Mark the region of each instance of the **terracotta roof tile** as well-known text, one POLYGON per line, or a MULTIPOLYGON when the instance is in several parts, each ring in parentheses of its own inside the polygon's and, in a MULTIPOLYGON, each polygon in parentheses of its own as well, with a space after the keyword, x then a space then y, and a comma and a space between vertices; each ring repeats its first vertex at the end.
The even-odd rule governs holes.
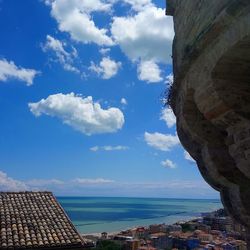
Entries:
POLYGON ((57 249, 84 248, 84 241, 78 233, 68 217, 51 192, 22 192, 16 193, 0 192, 0 249, 23 249, 27 248, 34 249, 57 249))

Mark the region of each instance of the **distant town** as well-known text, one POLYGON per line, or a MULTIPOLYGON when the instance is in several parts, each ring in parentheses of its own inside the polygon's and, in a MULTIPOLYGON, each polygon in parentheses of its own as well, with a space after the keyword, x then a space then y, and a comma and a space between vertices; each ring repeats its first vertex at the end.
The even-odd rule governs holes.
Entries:
POLYGON ((104 232, 99 235, 96 234, 92 235, 84 235, 84 237, 88 242, 89 247, 93 247, 95 249, 120 250, 156 250, 179 249, 184 249, 191 250, 189 249, 222 250, 245 250, 247 249, 245 228, 242 226, 234 222, 226 213, 224 209, 221 209, 210 213, 204 213, 201 217, 187 222, 183 221, 178 222, 172 225, 162 224, 157 224, 146 227, 141 226, 116 233, 109 234, 104 232))

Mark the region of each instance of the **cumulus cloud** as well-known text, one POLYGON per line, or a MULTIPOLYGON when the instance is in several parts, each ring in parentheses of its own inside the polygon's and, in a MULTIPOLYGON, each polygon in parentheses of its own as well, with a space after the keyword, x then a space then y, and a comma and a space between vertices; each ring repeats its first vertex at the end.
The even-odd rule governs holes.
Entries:
POLYGON ((113 60, 112 60, 108 57, 103 57, 99 65, 97 65, 92 62, 91 61, 91 66, 88 68, 94 72, 96 72, 101 78, 105 79, 109 79, 113 77, 117 74, 119 69, 121 66, 121 62, 117 62, 113 60))
POLYGON ((169 128, 173 127, 176 123, 176 118, 172 110, 173 109, 168 108, 164 108, 161 113, 160 120, 162 120, 166 122, 166 124, 169 128))
POLYGON ((161 71, 159 67, 155 62, 151 60, 152 61, 142 61, 139 63, 137 72, 138 74, 138 79, 142 81, 145 81, 149 83, 154 83, 162 81, 163 79, 161 76, 161 71))
POLYGON ((172 63, 171 53, 172 55, 172 42, 174 35, 173 22, 172 17, 167 17, 165 14, 165 10, 161 8, 157 8, 150 0, 125 0, 125 2, 130 4, 133 9, 137 11, 134 16, 116 17, 113 18, 113 22, 111 26, 111 31, 114 41, 119 45, 121 49, 127 56, 131 60, 138 63, 138 78, 149 83, 153 83, 162 81, 161 71, 159 67, 159 63, 172 63), (123 30, 125 26, 127 30, 123 30))
POLYGON ((102 48, 98 51, 103 55, 105 55, 110 52, 110 48, 102 48))
POLYGON ((112 5, 109 3, 99 0, 69 0, 53 0, 46 2, 51 8, 51 15, 55 18, 58 23, 59 30, 63 32, 68 32, 71 36, 71 38, 79 42, 88 43, 95 43, 99 45, 106 45, 110 46, 114 44, 111 38, 107 34, 107 29, 97 27, 94 22, 91 16, 91 12, 105 12, 109 11, 112 5))
POLYGON ((121 98, 120 103, 124 105, 127 105, 128 103, 126 99, 125 98, 121 98))
POLYGON ((36 75, 40 73, 40 72, 33 69, 21 68, 23 67, 16 66, 14 62, 12 61, 8 61, 5 59, 0 59, 0 81, 6 81, 10 79, 15 79, 17 80, 26 82, 26 85, 29 86, 33 84, 33 81, 36 75))
POLYGON ((124 121, 124 116, 121 110, 117 108, 112 107, 107 109, 102 109, 99 103, 93 101, 93 98, 90 96, 84 98, 73 93, 67 94, 58 93, 60 94, 49 95, 46 99, 43 99, 35 103, 29 103, 28 105, 32 113, 37 117, 43 114, 54 117, 58 118, 66 124, 83 133, 84 134, 89 135, 105 133, 112 133, 117 131, 123 127, 124 121))
POLYGON ((117 146, 95 146, 90 148, 91 151, 95 152, 103 150, 104 151, 119 151, 126 150, 130 149, 126 146, 119 145, 117 146))
POLYGON ((172 169, 176 168, 176 164, 171 161, 172 160, 167 159, 166 160, 161 162, 161 164, 163 167, 172 169))
POLYGON ((153 5, 151 1, 152 0, 122 0, 126 3, 130 4, 133 9, 137 11, 140 11, 147 7, 152 7, 153 5))
MULTIPOLYGON (((59 30, 64 32, 68 32, 75 41, 86 43, 95 43, 100 46, 106 46, 99 50, 102 55, 106 55, 110 50, 109 46, 118 45, 125 54, 130 59, 134 62, 138 63, 138 79, 149 82, 158 82, 162 81, 161 71, 159 67, 159 63, 171 63, 172 46, 172 42, 174 35, 173 22, 172 17, 166 17, 164 8, 158 8, 153 4, 151 0, 99 0, 73 0, 69 1, 65 0, 46 0, 47 5, 51 6, 51 15, 57 20, 58 24, 59 30), (110 30, 105 27, 97 27, 92 17, 94 12, 111 13, 112 7, 115 2, 122 2, 130 5, 133 12, 126 16, 115 16, 110 24, 110 30)), ((103 79, 108 79, 117 73, 120 65, 114 61, 104 57, 99 66, 91 62, 90 69, 99 74, 103 79)))
POLYGON ((69 52, 65 50, 65 44, 63 44, 60 40, 56 39, 49 35, 47 35, 46 39, 46 43, 43 45, 42 46, 43 51, 45 52, 50 51, 54 52, 57 61, 62 65, 65 70, 77 73, 80 73, 79 69, 78 69, 74 66, 73 65, 74 58, 78 57, 77 56, 77 52, 75 48, 73 47, 72 46, 72 51, 69 52))
MULTIPOLYGON (((173 23, 172 17, 165 16, 165 10, 154 6, 150 6, 152 7, 143 8, 143 10, 138 12, 135 16, 118 17, 114 17, 113 22, 111 28, 111 32, 114 39, 117 44, 119 44, 122 50, 131 60, 135 61, 139 60, 146 61, 150 61, 166 63, 171 63, 172 61, 171 57, 172 51, 172 41, 174 36, 173 23)), ((131 1, 126 2, 134 2, 140 3, 141 1, 131 1)))
POLYGON ((144 138, 147 144, 152 147, 159 150, 164 151, 169 151, 176 146, 180 144, 180 143, 179 139, 177 135, 165 134, 157 133, 159 132, 151 133, 145 132, 144 134, 144 138))
POLYGON ((5 173, 1 171, 0 172, 0 190, 3 191, 10 191, 14 192, 15 191, 24 191, 28 190, 28 186, 23 182, 22 181, 16 180, 10 177, 5 173))
POLYGON ((191 163, 196 163, 196 162, 187 151, 184 151, 184 158, 191 163))

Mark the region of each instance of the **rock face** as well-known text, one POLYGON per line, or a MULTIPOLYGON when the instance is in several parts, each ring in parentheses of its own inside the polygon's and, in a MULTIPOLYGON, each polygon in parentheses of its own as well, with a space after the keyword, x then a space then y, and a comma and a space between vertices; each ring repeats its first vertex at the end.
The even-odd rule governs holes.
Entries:
POLYGON ((177 118, 177 130, 181 141, 185 148, 196 161, 203 176, 210 185, 220 192, 223 204, 234 219, 245 225, 249 232, 248 236, 250 241, 250 0, 167 0, 167 14, 174 16, 175 34, 173 48, 174 84, 171 93, 171 105, 177 118))

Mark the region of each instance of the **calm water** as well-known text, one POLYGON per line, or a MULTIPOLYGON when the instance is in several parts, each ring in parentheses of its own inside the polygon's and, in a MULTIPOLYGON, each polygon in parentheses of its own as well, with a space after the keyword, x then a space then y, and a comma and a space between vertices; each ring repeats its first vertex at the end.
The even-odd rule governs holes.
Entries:
POLYGON ((105 231, 112 232, 123 230, 131 227, 140 225, 145 226, 156 223, 165 223, 170 224, 180 220, 187 220, 199 216, 203 212, 207 212, 215 210, 222 207, 220 200, 202 200, 180 199, 130 198, 119 198, 73 197, 59 197, 58 199, 74 224, 81 233, 97 233, 105 231))

